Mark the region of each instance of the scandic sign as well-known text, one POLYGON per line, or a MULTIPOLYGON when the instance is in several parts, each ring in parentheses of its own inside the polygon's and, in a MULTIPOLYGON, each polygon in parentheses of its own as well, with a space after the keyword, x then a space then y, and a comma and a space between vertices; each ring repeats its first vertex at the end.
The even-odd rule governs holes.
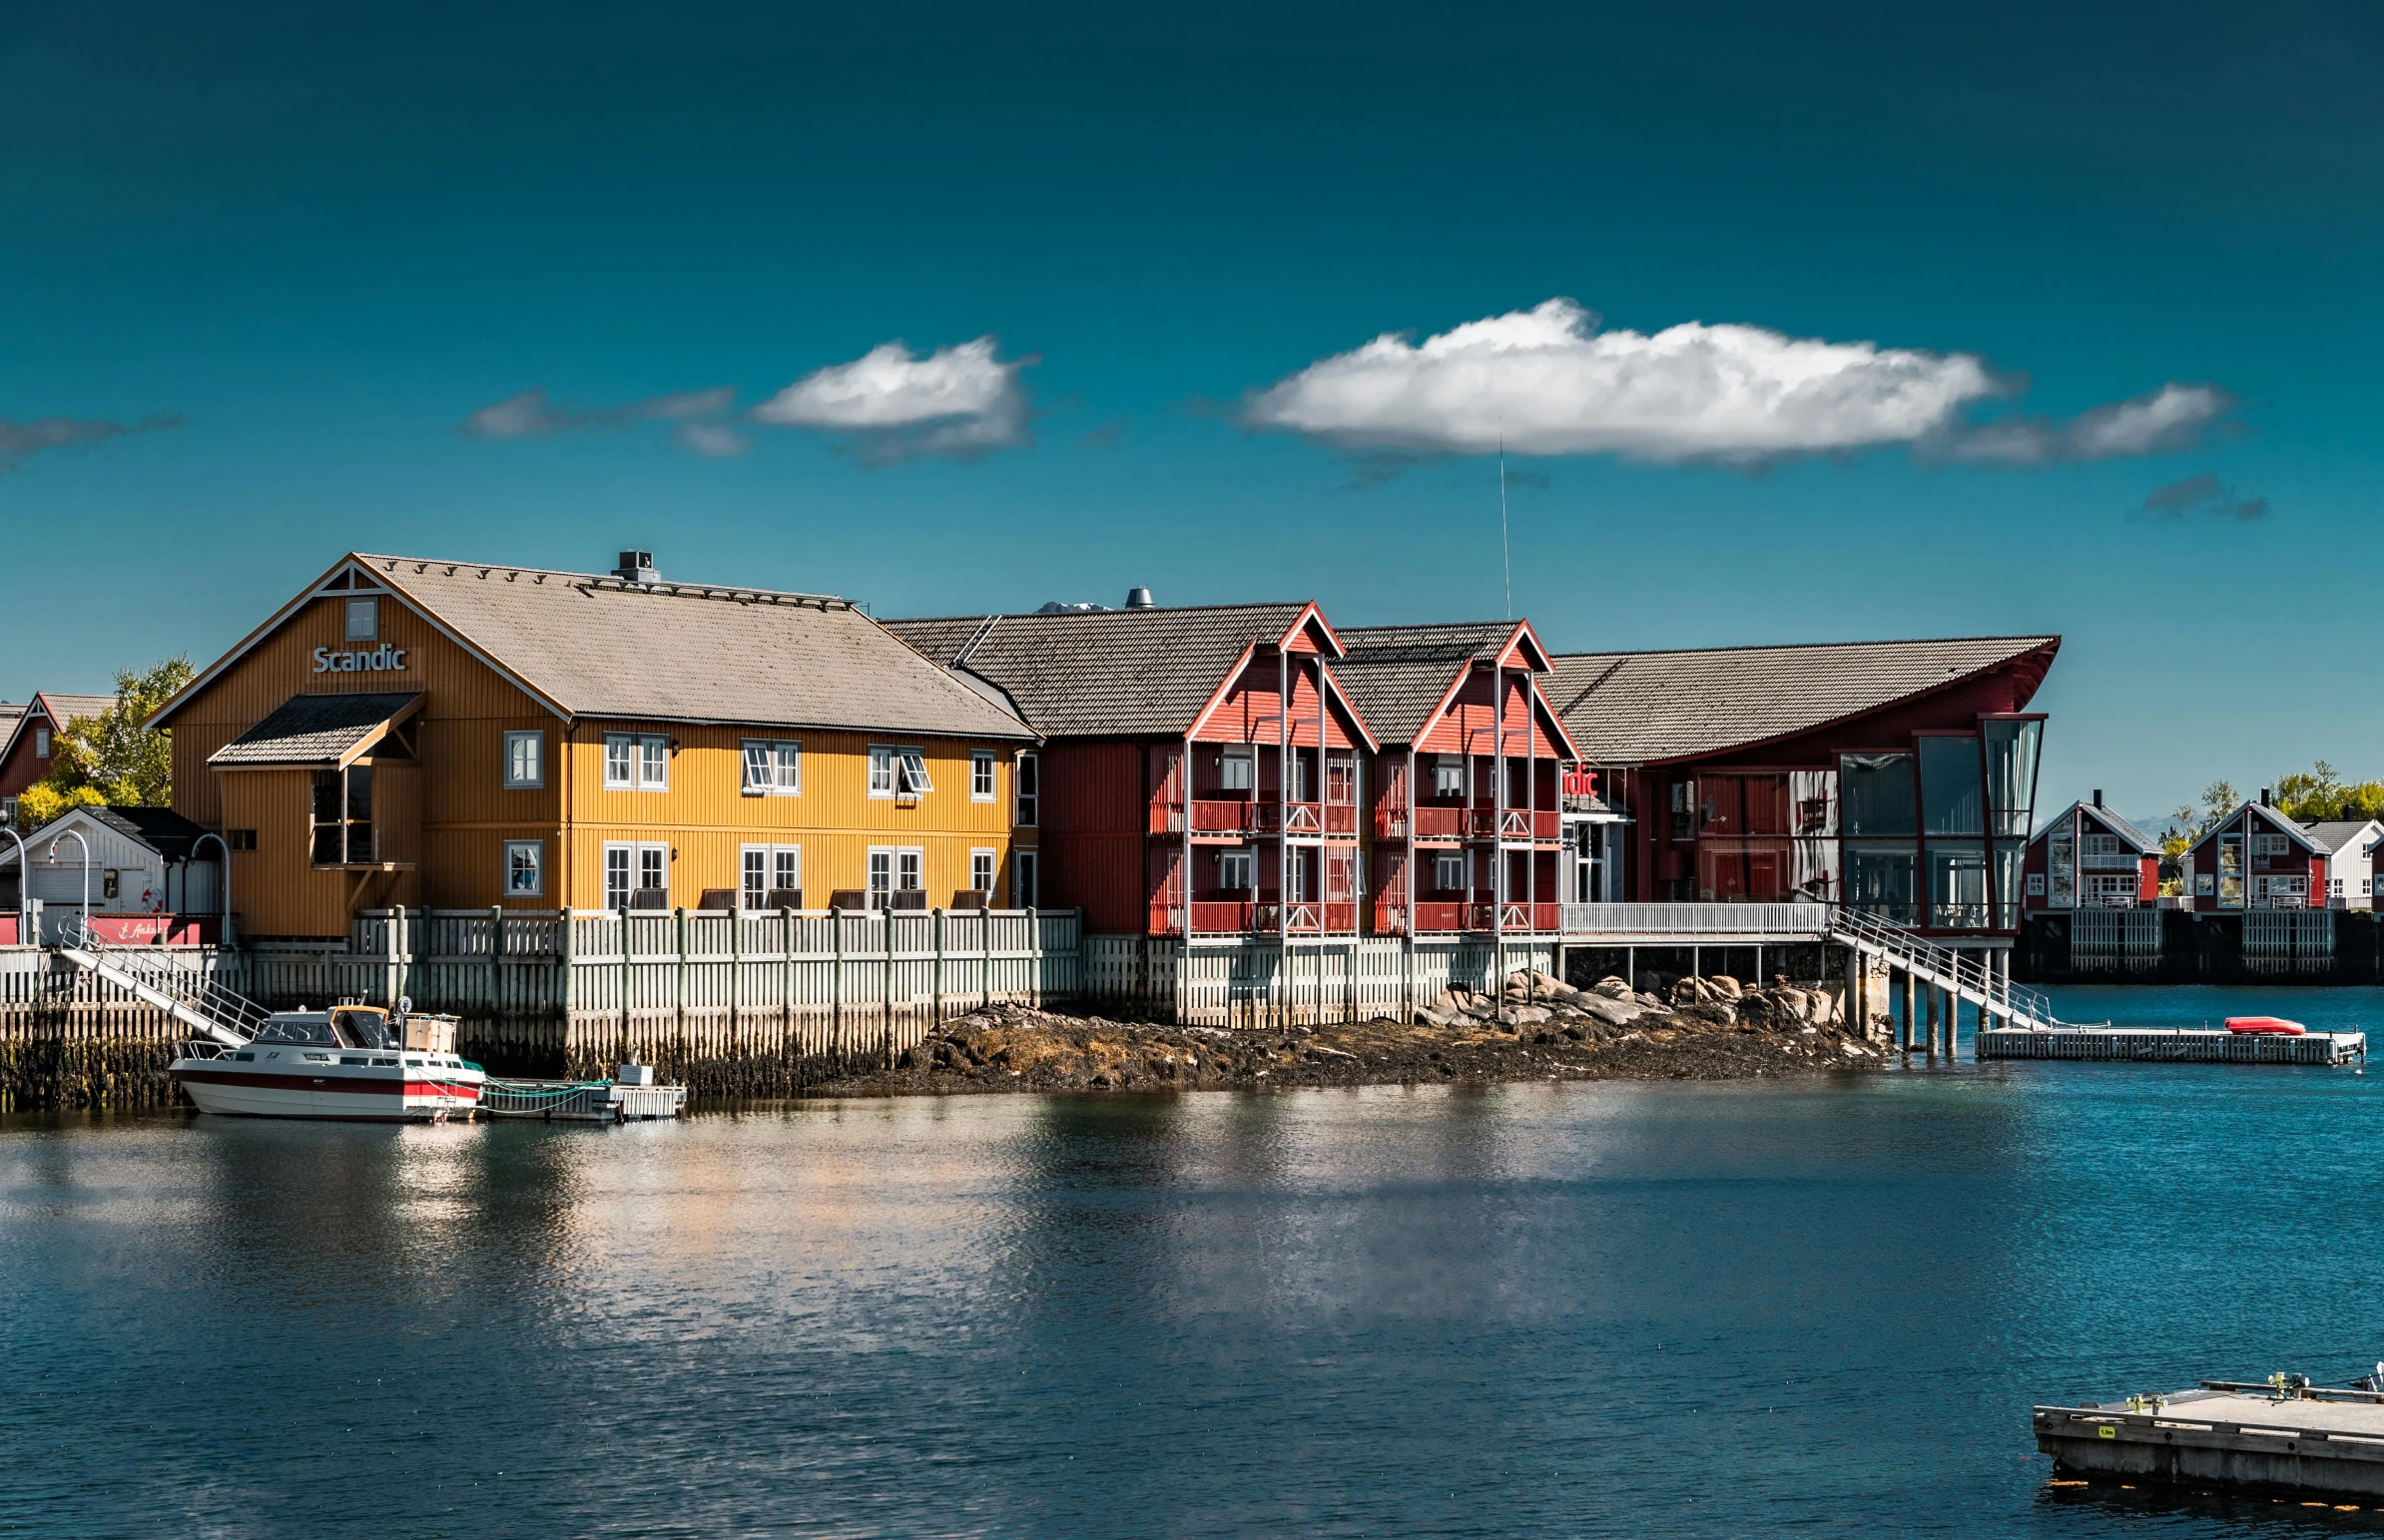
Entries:
POLYGON ((1567 795, 1592 796, 1597 795, 1597 781, 1601 771, 1590 770, 1571 770, 1564 772, 1562 778, 1562 792, 1567 795))
POLYGON ((357 672, 404 671, 406 650, 384 645, 370 652, 335 652, 325 648, 317 648, 312 652, 313 672, 319 674, 326 672, 357 672))

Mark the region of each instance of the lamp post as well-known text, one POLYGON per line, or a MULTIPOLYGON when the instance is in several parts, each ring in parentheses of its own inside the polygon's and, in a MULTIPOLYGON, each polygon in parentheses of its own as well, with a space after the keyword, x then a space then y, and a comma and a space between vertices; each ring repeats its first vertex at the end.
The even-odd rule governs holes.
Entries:
POLYGON ((229 945, 230 931, 230 888, 231 870, 228 844, 219 833, 208 831, 194 841, 185 866, 185 901, 188 897, 189 862, 194 861, 198 850, 205 842, 212 839, 218 843, 224 857, 220 888, 220 926, 217 946, 229 945))
POLYGON ((25 842, 13 827, 1 828, 16 842, 19 874, 18 944, 34 944, 29 935, 31 919, 30 896, 30 861, 25 842))
POLYGON ((49 864, 56 864, 58 844, 66 837, 74 837, 82 849, 82 940, 88 942, 90 938, 89 921, 91 912, 90 897, 90 878, 92 863, 88 842, 79 829, 70 828, 51 841, 48 850, 49 864))

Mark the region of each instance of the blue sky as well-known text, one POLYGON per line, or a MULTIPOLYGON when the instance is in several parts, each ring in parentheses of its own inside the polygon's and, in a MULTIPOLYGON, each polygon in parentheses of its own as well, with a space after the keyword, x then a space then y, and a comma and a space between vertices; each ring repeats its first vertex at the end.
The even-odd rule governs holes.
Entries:
POLYGON ((2384 12, 2338 6, 1686 8, 1318 6, 771 9, 477 6, 0 7, 0 514, 14 579, 0 609, 0 697, 104 686, 111 670, 181 650, 205 660, 348 547, 598 569, 624 544, 653 548, 666 574, 851 594, 885 614, 978 611, 1155 589, 1164 603, 1315 596, 1343 623, 1499 614, 1496 471, 1468 433, 1546 404, 1541 374, 1496 380, 1402 351, 1408 406, 1363 410, 1373 338, 1425 339, 1567 297, 1589 312, 1553 350, 1555 415, 1510 463, 1514 606, 1563 649, 2060 631, 2044 807, 2099 784, 2125 810, 2162 811, 2219 773, 2247 786, 2316 758, 2384 775, 2384 727, 2358 666, 2378 557, 2384 12), (1868 396, 1778 439, 1725 410, 1722 450, 1691 454, 1599 394, 1596 351, 1689 322, 1751 327, 1827 366, 1850 343, 1942 406, 1929 433, 1891 432, 1868 396), (2094 439, 2095 413, 2172 386, 2210 391, 2176 431, 2094 439), (938 388, 956 416, 901 417, 938 388))

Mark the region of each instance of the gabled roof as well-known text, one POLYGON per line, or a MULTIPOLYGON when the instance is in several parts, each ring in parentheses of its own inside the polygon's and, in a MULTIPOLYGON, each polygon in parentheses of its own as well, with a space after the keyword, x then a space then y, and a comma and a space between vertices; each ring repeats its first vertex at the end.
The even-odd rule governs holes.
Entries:
MULTIPOLYGON (((1259 645, 1279 645, 1311 620, 1328 639, 1333 635, 1312 603, 1281 603, 1087 612, 977 615, 886 621, 885 628, 938 665, 976 678, 1006 696, 1035 731, 1048 737, 1179 735, 1188 731, 1245 656, 1259 645)), ((1335 638, 1326 655, 1341 651, 1335 638)))
MULTIPOLYGON (((1385 744, 1412 744, 1423 736, 1475 664, 1504 658, 1539 672, 1551 667, 1527 621, 1476 622, 1349 628, 1340 633, 1350 652, 1333 670, 1385 744)), ((1547 698, 1545 679, 1540 694, 1560 744, 1569 737, 1547 698)), ((1564 753, 1577 752, 1567 743, 1564 753)))
POLYGON ((2020 699, 2032 695, 2060 644, 2057 636, 2035 636, 1776 646, 1655 652, 1557 655, 1546 692, 1589 761, 1605 764, 1641 764, 1701 756, 1777 741, 1948 688, 2003 666, 2031 671, 2020 699))
POLYGON ((617 577, 405 557, 353 554, 209 669, 150 720, 163 723, 243 655, 334 582, 370 580, 561 717, 843 730, 1025 741, 1034 737, 1015 717, 905 647, 848 600, 722 584, 629 582, 617 577))
POLYGON ((419 692, 302 694, 296 696, 209 758, 211 768, 306 767, 342 767, 382 738, 393 725, 419 708, 423 698, 419 692))
MULTIPOLYGON (((73 821, 88 821, 103 825, 121 835, 158 853, 167 862, 187 861, 197 841, 211 834, 206 828, 168 807, 84 805, 71 808, 37 830, 37 835, 73 821)), ((0 848, 0 865, 13 864, 17 853, 13 842, 0 848)))
POLYGON ((2284 833, 2313 854, 2330 854, 2329 847, 2321 845, 2313 838, 2310 830, 2286 815, 2276 807, 2248 799, 2233 808, 2194 843, 2194 849, 2217 838, 2247 812, 2254 814, 2261 821, 2284 833))
POLYGON ((110 695, 86 695, 38 691, 25 707, 0 707, 0 757, 5 757, 13 748, 18 737, 39 717, 56 730, 74 721, 99 715, 115 706, 116 698, 110 695))
POLYGON ((2376 819, 2358 820, 2328 820, 2302 825, 2310 840, 2323 851, 2330 854, 2340 850, 2348 843, 2356 839, 2371 838, 2380 830, 2376 819))
POLYGON ((2052 829, 2065 825, 2074 812, 2097 822, 2129 844, 2139 856, 2156 856, 2162 853, 2160 842, 2105 806, 2097 806, 2089 802, 2077 801, 2050 817, 2033 838, 2041 838, 2052 829))

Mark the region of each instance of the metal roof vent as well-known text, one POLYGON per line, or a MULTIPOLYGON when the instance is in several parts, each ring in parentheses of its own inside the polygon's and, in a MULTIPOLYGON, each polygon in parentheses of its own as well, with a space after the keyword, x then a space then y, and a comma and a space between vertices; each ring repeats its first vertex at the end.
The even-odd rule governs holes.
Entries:
POLYGON ((1142 610, 1156 608, 1150 589, 1146 587, 1133 587, 1129 591, 1124 604, 1126 610, 1142 610))
POLYGON ((651 552, 623 550, 619 553, 618 562, 613 575, 627 582, 650 585, 659 581, 651 552))

